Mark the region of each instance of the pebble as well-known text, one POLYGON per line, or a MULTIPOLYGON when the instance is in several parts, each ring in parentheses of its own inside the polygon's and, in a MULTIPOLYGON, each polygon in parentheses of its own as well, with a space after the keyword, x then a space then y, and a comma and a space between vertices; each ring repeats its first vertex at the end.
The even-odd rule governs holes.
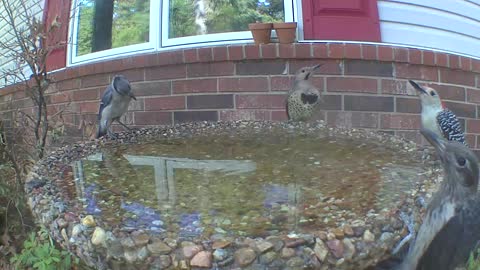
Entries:
POLYGON ((342 258, 344 250, 344 248, 343 244, 340 240, 336 239, 328 241, 327 240, 327 245, 329 249, 336 258, 342 258))
POLYGON ((328 253, 329 252, 326 245, 325 244, 321 239, 317 238, 316 241, 314 248, 315 255, 316 255, 318 259, 322 262, 325 260, 328 253))
POLYGON ((300 268, 305 265, 304 260, 298 257, 293 257, 287 261, 286 265, 291 268, 296 269, 300 268))
POLYGON ((354 236, 354 232, 351 226, 347 225, 346 224, 343 228, 344 233, 345 235, 350 237, 353 236, 354 236))
POLYGON ((257 241, 255 247, 256 245, 257 250, 262 254, 274 248, 273 244, 267 241, 257 241))
POLYGON ((96 225, 96 223, 92 215, 89 215, 85 216, 82 220, 82 224, 87 227, 95 227, 96 225))
POLYGON ((201 251, 203 248, 197 245, 194 245, 190 246, 186 246, 182 248, 183 252, 183 254, 185 257, 185 258, 189 259, 191 258, 201 251))
POLYGON ((106 238, 106 234, 104 229, 100 227, 96 227, 92 235, 91 240, 91 241, 93 245, 104 245, 105 243, 106 238))
POLYGON ((374 234, 369 231, 371 230, 365 230, 364 234, 363 235, 363 240, 366 242, 373 242, 375 240, 375 236, 374 234))
POLYGON ((254 250, 250 248, 242 248, 238 250, 234 253, 235 262, 242 267, 244 267, 250 264, 256 259, 256 255, 254 250))
POLYGON ((154 240, 156 241, 152 241, 152 243, 148 244, 147 247, 150 252, 155 255, 165 255, 170 253, 172 249, 162 241, 160 240, 154 240))
POLYGON ((335 236, 336 238, 341 240, 342 239, 344 238, 345 234, 344 235, 344 230, 340 228, 336 228, 332 230, 332 232, 335 236))
POLYGON ((150 238, 147 234, 143 233, 135 233, 137 234, 132 233, 132 238, 134 242, 137 247, 144 246, 149 242, 150 238))
POLYGON ((131 237, 125 237, 120 240, 121 244, 124 248, 133 248, 135 247, 135 243, 131 237))
POLYGON ((79 224, 77 224, 73 226, 71 236, 73 237, 77 237, 83 230, 83 225, 79 224))
POLYGON ((58 218, 60 219, 56 219, 58 220, 56 221, 59 228, 62 229, 67 227, 68 226, 68 222, 64 219, 62 218, 58 218))
POLYGON ((265 264, 270 264, 272 261, 276 259, 277 255, 277 253, 272 251, 266 253, 261 255, 260 258, 259 257, 261 263, 267 265, 265 264))
POLYGON ((212 253, 208 251, 200 251, 194 256, 190 262, 191 267, 210 268, 212 267, 212 253))
POLYGON ((218 248, 220 249, 216 249, 213 253, 213 257, 215 261, 221 261, 225 260, 228 254, 224 249, 218 248))
POLYGON ((281 257, 284 258, 289 258, 295 255, 295 249, 286 247, 282 249, 281 253, 281 257))
POLYGON ((356 251, 355 246, 351 240, 347 238, 346 238, 344 239, 343 240, 344 252, 343 257, 347 260, 351 260, 355 254, 356 251))
POLYGON ((212 245, 212 249, 223 249, 229 246, 231 243, 230 241, 222 240, 218 241, 215 241, 212 245))

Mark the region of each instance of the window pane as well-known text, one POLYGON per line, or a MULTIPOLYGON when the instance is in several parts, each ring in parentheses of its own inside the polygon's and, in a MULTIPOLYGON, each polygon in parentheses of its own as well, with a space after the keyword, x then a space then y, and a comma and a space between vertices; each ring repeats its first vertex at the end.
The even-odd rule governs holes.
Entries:
POLYGON ((149 41, 149 16, 150 0, 80 0, 79 7, 78 35, 77 38, 77 56, 87 54, 93 52, 130 45, 144 43, 149 41))
POLYGON ((172 38, 197 35, 228 32, 244 31, 248 31, 248 24, 256 21, 267 22, 279 22, 284 21, 284 0, 169 0, 169 22, 169 37, 172 38))

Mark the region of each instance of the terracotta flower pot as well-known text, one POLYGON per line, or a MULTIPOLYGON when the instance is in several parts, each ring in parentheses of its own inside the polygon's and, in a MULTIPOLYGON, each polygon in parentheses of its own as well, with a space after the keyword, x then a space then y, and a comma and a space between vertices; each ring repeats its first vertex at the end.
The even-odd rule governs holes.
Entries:
POLYGON ((274 24, 270 23, 251 23, 248 25, 251 32, 256 45, 262 44, 266 44, 270 43, 271 35, 271 30, 274 24))
POLYGON ((273 27, 275 30, 280 43, 284 44, 287 43, 292 43, 295 41, 297 24, 296 22, 285 22, 283 23, 273 23, 273 27))

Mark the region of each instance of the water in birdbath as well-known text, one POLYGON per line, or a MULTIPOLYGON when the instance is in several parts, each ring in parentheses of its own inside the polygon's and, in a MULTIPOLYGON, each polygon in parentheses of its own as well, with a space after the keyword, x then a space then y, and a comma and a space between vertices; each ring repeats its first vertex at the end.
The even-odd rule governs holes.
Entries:
POLYGON ((188 138, 165 139, 139 144, 118 146, 89 156, 72 164, 71 179, 75 184, 75 195, 88 214, 100 216, 113 227, 144 229, 154 233, 168 233, 183 237, 209 237, 214 234, 259 236, 264 237, 282 232, 289 233, 309 233, 364 217, 370 211, 379 211, 392 207, 421 180, 423 170, 421 164, 406 152, 387 150, 384 145, 371 142, 362 142, 357 139, 336 137, 299 135, 271 131, 264 134, 260 133, 249 135, 213 135, 188 138))

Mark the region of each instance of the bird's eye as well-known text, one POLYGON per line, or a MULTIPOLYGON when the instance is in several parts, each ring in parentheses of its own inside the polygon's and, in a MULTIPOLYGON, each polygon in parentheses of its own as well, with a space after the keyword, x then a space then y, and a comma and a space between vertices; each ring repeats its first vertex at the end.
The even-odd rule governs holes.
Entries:
POLYGON ((458 165, 463 167, 464 165, 465 167, 466 162, 465 158, 461 157, 457 158, 457 161, 458 165))
POLYGON ((430 94, 431 96, 435 96, 436 95, 435 92, 431 91, 430 94))
POLYGON ((302 73, 305 73, 305 70, 302 70, 302 73))

